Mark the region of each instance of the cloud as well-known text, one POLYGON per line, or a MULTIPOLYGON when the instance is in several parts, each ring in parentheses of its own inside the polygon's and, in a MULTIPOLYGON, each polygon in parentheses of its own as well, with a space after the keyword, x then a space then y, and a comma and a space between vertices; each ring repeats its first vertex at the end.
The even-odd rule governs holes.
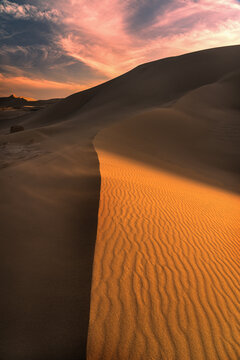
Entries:
MULTIPOLYGON (((63 48, 59 46, 57 39, 64 26, 58 22, 52 21, 47 18, 38 17, 37 21, 31 17, 26 17, 16 18, 15 15, 11 15, 4 13, 0 13, 0 73, 4 76, 14 79, 18 77, 16 84, 19 88, 19 77, 30 80, 26 83, 26 87, 33 89, 32 85, 35 78, 48 81, 55 83, 60 83, 61 87, 54 87, 50 86, 52 93, 51 97, 55 97, 54 89, 58 89, 58 96, 66 96, 71 88, 75 90, 86 88, 94 83, 94 85, 107 79, 102 73, 79 60, 70 56, 63 48), (66 83, 66 90, 64 84, 64 83, 66 83)), ((7 82, 0 84, 0 91, 4 88, 7 94, 12 91, 11 86, 7 87, 7 82)), ((49 96, 49 91, 44 94, 39 89, 39 96, 44 97, 49 96)), ((21 6, 25 6, 29 9, 30 4, 16 5, 21 6)), ((42 82, 36 82, 37 85, 42 82)), ((62 13, 59 9, 58 13, 62 13)))
MULTIPOLYGON (((38 78, 32 79, 27 77, 21 76, 5 76, 0 73, 0 84, 1 82, 0 96, 5 96, 6 94, 10 94, 15 93, 17 96, 32 97, 39 99, 40 98, 44 99, 54 97, 51 95, 55 94, 54 98, 55 97, 60 97, 67 96, 71 94, 85 89, 87 86, 81 86, 77 83, 72 82, 70 83, 51 81, 42 78, 38 78)), ((92 86, 96 85, 96 83, 92 82, 92 86)))
MULTIPOLYGON (((91 86, 94 82, 98 83, 121 74, 142 63, 169 56, 177 55, 201 49, 229 45, 238 44, 240 36, 240 2, 236 0, 86 0, 16 0, 12 2, 6 0, 0 1, 0 69, 3 75, 14 78, 18 76, 31 80, 35 78, 61 84, 65 81, 68 87, 69 83, 79 84, 79 88, 91 86)), ((67 91, 62 90, 63 97, 67 91)), ((30 86, 31 81, 25 86, 30 86)))
POLYGON ((138 0, 134 0, 128 3, 125 21, 129 32, 136 33, 143 28, 147 27, 153 23, 155 19, 159 14, 163 15, 165 13, 165 9, 169 8, 173 2, 173 0, 144 0, 140 1, 138 0))
POLYGON ((38 7, 28 4, 19 5, 18 3, 7 1, 9 0, 3 0, 1 5, 0 3, 0 13, 13 16, 18 19, 29 19, 40 20, 57 21, 59 18, 59 11, 56 9, 44 10, 40 10, 38 7))
POLYGON ((175 55, 210 47, 214 47, 239 43, 240 27, 240 4, 234 0, 176 0, 172 1, 138 0, 133 1, 123 0, 112 0, 110 5, 108 0, 89 2, 83 0, 80 8, 77 1, 68 2, 65 8, 66 16, 63 22, 65 26, 65 35, 60 35, 59 44, 69 55, 86 63, 90 66, 101 71, 108 77, 112 77, 128 70, 137 64, 168 56, 175 55))
POLYGON ((60 48, 53 46, 39 45, 38 47, 32 46, 23 46, 17 45, 5 46, 7 45, 1 47, 0 52, 0 70, 2 74, 9 74, 9 69, 18 69, 24 76, 33 77, 39 76, 40 77, 44 77, 49 80, 54 81, 64 81, 68 82, 75 81, 73 82, 79 81, 80 85, 86 85, 94 79, 99 81, 107 79, 102 74, 80 61, 64 53, 60 48))

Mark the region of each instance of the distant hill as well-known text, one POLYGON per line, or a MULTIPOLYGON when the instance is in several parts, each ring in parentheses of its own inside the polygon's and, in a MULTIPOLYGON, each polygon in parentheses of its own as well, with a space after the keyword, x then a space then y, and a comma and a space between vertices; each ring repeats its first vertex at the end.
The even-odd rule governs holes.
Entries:
POLYGON ((40 107, 41 108, 46 106, 47 105, 53 104, 59 101, 60 99, 39 100, 37 100, 32 98, 22 97, 18 97, 14 94, 13 94, 7 97, 0 97, 0 108, 12 108, 17 109, 25 107, 30 106, 36 109, 37 111, 36 107, 40 107))

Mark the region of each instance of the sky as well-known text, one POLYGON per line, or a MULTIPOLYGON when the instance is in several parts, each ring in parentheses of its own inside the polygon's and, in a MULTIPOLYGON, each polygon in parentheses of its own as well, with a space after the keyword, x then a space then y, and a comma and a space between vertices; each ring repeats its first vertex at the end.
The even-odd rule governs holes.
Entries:
POLYGON ((64 97, 115 77, 143 63, 170 56, 174 56, 202 49, 228 45, 240 44, 240 0, 54 0, 0 0, 0 96, 7 96, 13 93, 17 95, 42 99, 64 97))

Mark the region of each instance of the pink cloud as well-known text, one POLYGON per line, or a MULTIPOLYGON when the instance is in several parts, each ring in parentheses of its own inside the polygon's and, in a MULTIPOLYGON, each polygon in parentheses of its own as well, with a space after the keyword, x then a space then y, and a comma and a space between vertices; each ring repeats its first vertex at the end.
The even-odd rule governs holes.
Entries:
POLYGON ((71 1, 66 4, 65 10, 67 15, 64 22, 68 29, 68 35, 59 37, 58 42, 68 54, 111 77, 118 75, 141 63, 168 56, 172 56, 201 49, 235 44, 239 44, 240 26, 240 5, 234 0, 201 0, 197 2, 189 0, 176 0, 167 8, 163 14, 156 16, 154 22, 138 33, 131 33, 126 26, 127 11, 130 1, 122 1, 118 0, 88 1, 83 0, 80 7, 78 1, 71 1))
POLYGON ((63 22, 67 25, 69 30, 69 34, 60 38, 59 41, 60 44, 68 54, 86 63, 95 69, 99 70, 108 76, 112 77, 119 73, 119 68, 125 70, 126 66, 130 66, 134 63, 131 58, 127 58, 123 59, 122 55, 131 47, 132 43, 130 38, 125 30, 124 16, 126 1, 112 0, 113 1, 105 0, 100 1, 96 0, 90 1, 83 0, 80 8, 78 1, 70 1, 65 9, 67 16, 63 22))

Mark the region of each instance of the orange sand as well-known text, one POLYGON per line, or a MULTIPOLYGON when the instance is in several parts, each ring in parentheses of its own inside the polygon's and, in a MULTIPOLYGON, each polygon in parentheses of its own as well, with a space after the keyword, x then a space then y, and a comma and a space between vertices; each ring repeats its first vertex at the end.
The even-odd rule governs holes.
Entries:
POLYGON ((153 169, 144 165, 104 151, 98 146, 98 136, 95 142, 100 162, 101 182, 101 192, 92 286, 90 320, 88 340, 88 360, 162 359, 166 360, 177 359, 228 359, 240 359, 240 340, 238 308, 240 295, 238 267, 239 197, 215 188, 153 169))

